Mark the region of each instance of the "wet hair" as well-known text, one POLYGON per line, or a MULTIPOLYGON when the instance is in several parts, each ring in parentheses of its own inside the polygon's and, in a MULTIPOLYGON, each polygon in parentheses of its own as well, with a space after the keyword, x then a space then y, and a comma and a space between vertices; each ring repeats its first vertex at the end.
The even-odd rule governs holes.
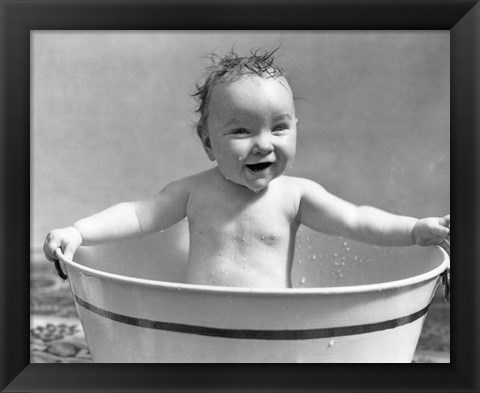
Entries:
POLYGON ((212 64, 206 68, 206 76, 204 82, 196 85, 196 91, 191 95, 198 100, 198 105, 195 111, 201 116, 196 125, 197 134, 201 138, 206 129, 209 112, 209 104, 213 87, 220 83, 231 83, 241 78, 246 75, 256 75, 265 78, 274 78, 285 77, 285 73, 283 69, 274 63, 274 55, 278 48, 272 51, 268 51, 263 49, 255 49, 251 50, 249 56, 241 57, 232 49, 229 53, 222 57, 212 53, 206 56, 211 60, 212 64))

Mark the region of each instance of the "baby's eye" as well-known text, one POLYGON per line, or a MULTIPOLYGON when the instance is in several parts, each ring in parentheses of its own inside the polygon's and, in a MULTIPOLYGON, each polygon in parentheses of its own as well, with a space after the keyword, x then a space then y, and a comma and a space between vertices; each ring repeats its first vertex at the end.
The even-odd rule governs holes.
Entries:
POLYGON ((239 129, 234 129, 232 132, 232 134, 239 135, 244 135, 249 133, 247 129, 243 128, 237 128, 239 129))
POLYGON ((280 125, 276 125, 273 129, 272 132, 281 132, 289 129, 289 125, 287 124, 278 124, 280 125))

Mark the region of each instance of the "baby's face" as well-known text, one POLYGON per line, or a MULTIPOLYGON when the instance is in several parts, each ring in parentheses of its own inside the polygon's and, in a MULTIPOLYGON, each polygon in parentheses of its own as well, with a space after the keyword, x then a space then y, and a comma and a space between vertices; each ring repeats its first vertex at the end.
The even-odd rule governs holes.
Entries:
POLYGON ((234 82, 217 84, 213 89, 209 106, 209 115, 207 123, 210 146, 206 137, 202 140, 210 159, 217 161, 218 167, 222 175, 227 179, 257 192, 263 189, 275 178, 282 174, 294 159, 296 148, 296 120, 294 103, 292 93, 287 81, 283 78, 264 78, 248 75, 234 82))

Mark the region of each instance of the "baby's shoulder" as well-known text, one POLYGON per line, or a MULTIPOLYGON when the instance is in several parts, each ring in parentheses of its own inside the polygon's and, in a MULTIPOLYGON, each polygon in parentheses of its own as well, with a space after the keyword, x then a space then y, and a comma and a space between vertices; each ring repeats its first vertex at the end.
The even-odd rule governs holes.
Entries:
POLYGON ((282 176, 279 185, 284 188, 293 191, 297 192, 301 194, 310 190, 319 189, 323 189, 323 187, 319 184, 314 181, 305 178, 290 176, 282 176))
POLYGON ((280 186, 280 192, 284 195, 289 194, 293 196, 296 201, 300 204, 304 200, 314 200, 319 201, 323 200, 328 197, 329 193, 325 188, 318 183, 312 180, 304 178, 299 177, 287 176, 282 176, 282 182, 280 186))
POLYGON ((173 182, 174 183, 188 191, 191 194, 199 194, 215 189, 218 182, 217 176, 213 170, 206 170, 180 179, 173 182))

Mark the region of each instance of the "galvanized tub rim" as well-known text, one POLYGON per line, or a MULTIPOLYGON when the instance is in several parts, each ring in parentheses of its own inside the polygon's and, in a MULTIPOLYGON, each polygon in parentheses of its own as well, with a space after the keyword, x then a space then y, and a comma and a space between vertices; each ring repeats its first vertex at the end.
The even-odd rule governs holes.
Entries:
POLYGON ((235 287, 217 286, 170 282, 166 281, 145 279, 133 277, 102 271, 85 266, 65 257, 60 251, 58 254, 61 262, 70 267, 81 272, 86 275, 124 283, 133 284, 146 287, 157 287, 169 290, 193 292, 228 294, 254 295, 295 296, 347 294, 374 292, 405 287, 433 279, 441 275, 450 265, 450 259, 448 254, 441 246, 434 246, 443 254, 443 262, 435 268, 425 273, 407 278, 393 281, 371 284, 331 287, 299 288, 265 288, 235 287))

